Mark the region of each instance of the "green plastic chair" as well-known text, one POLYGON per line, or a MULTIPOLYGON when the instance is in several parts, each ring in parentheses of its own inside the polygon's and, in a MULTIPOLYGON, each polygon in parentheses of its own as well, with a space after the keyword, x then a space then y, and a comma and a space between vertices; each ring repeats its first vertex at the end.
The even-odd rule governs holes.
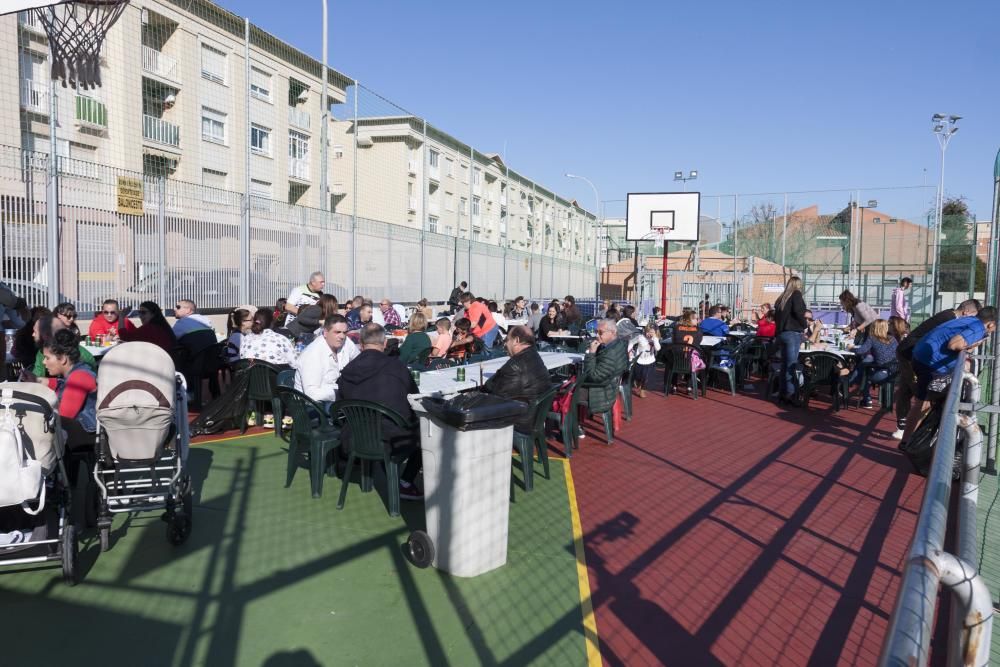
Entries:
POLYGON ((634 371, 637 360, 633 359, 629 364, 628 369, 625 374, 623 374, 619 390, 623 400, 623 416, 626 421, 631 421, 633 412, 633 381, 634 371))
MULTIPOLYGON (((291 434, 283 427, 283 423, 284 410, 279 396, 275 393, 271 400, 272 410, 274 421, 275 432, 278 437, 288 442, 291 434)), ((295 369, 281 370, 276 377, 276 387, 287 387, 294 388, 295 378, 295 369)))
POLYGON ((692 353, 697 351, 701 354, 697 347, 690 345, 677 343, 671 346, 669 351, 671 363, 669 367, 665 369, 663 389, 665 395, 669 396, 675 376, 688 376, 692 391, 692 398, 697 401, 698 395, 698 374, 693 371, 691 360, 692 353))
POLYGON ((706 364, 705 374, 706 372, 705 382, 702 383, 702 396, 706 396, 711 374, 714 371, 723 375, 728 379, 731 395, 736 396, 737 375, 736 350, 723 345, 721 349, 717 348, 703 348, 701 353, 706 364), (719 362, 724 358, 720 353, 722 349, 728 350, 728 358, 733 362, 729 365, 723 365, 719 362))
POLYGON ((277 399, 293 419, 293 423, 289 431, 289 445, 285 488, 289 487, 298 468, 299 455, 306 455, 309 461, 312 498, 321 498, 327 455, 338 447, 340 442, 340 430, 327 419, 321 406, 301 392, 286 386, 277 386, 276 391, 277 399))
POLYGON ((372 461, 381 461, 385 464, 390 517, 399 516, 400 499, 399 494, 399 465, 420 448, 416 437, 412 445, 392 451, 389 445, 383 438, 383 418, 387 419, 400 428, 409 428, 413 426, 396 412, 377 403, 359 400, 334 401, 330 409, 331 421, 350 431, 350 448, 347 466, 343 477, 337 509, 343 509, 354 461, 358 458, 362 463, 362 475, 361 484, 362 492, 369 492, 373 489, 372 461))
POLYGON ((546 479, 550 478, 545 427, 545 422, 559 386, 556 385, 529 404, 529 413, 533 415, 532 430, 530 434, 514 430, 514 444, 518 450, 524 483, 526 491, 533 491, 533 464, 536 450, 543 467, 544 474, 546 479))
POLYGON ((275 393, 275 389, 279 368, 267 362, 259 360, 242 360, 247 362, 245 367, 250 372, 241 425, 241 434, 245 433, 248 427, 247 420, 251 407, 254 406, 257 412, 258 425, 263 423, 263 405, 270 404, 275 393))
POLYGON ((808 407, 809 398, 822 386, 828 387, 832 398, 834 410, 839 412, 841 397, 846 401, 848 385, 848 377, 840 375, 840 369, 846 366, 843 359, 837 355, 824 351, 811 351, 800 355, 800 364, 807 359, 811 362, 809 366, 803 365, 805 381, 801 390, 801 400, 804 407, 808 407))

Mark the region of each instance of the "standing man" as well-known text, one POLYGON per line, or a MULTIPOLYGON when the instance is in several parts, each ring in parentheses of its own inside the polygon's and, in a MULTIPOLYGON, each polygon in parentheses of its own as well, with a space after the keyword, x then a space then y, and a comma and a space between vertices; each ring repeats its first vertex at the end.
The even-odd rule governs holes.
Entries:
POLYGON ((930 405, 928 398, 929 385, 936 377, 949 376, 954 370, 960 352, 969 350, 981 344, 996 327, 996 309, 992 307, 983 307, 976 316, 962 317, 938 326, 929 333, 913 348, 912 365, 916 380, 915 401, 908 414, 906 426, 899 448, 905 451, 910 437, 921 421, 930 405))
POLYGON ((900 317, 909 323, 911 313, 910 306, 906 300, 906 291, 912 286, 912 278, 905 277, 901 279, 898 287, 894 288, 891 299, 890 316, 900 317))
POLYGON ((285 323, 285 327, 294 320, 300 308, 304 306, 315 305, 318 301, 325 285, 325 278, 322 272, 317 271, 310 274, 308 281, 305 285, 300 285, 293 289, 287 298, 285 306, 285 311, 289 313, 285 323))
POLYGON ((323 334, 315 338, 301 353, 295 363, 295 389, 326 407, 337 398, 338 380, 345 366, 360 354, 360 349, 347 337, 348 327, 346 318, 338 313, 330 316, 323 322, 323 334))
POLYGON ((461 302, 465 312, 465 318, 469 319, 472 325, 471 332, 483 341, 487 349, 492 348, 495 339, 499 331, 499 327, 485 304, 475 299, 472 293, 466 291, 461 297, 461 302))
POLYGON ((451 293, 448 300, 448 304, 450 308, 449 314, 454 314, 458 310, 462 295, 466 292, 468 286, 466 282, 462 281, 459 285, 454 288, 451 293))

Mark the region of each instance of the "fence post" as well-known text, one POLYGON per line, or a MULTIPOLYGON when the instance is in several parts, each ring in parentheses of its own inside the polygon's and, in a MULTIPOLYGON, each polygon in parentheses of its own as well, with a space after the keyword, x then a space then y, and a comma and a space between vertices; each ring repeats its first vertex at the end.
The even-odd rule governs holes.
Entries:
POLYGON ((159 195, 157 205, 157 243, 158 269, 157 299, 162 309, 167 300, 166 293, 166 227, 165 223, 166 211, 166 175, 161 173, 157 180, 159 195))
POLYGON ((420 226, 419 294, 421 299, 425 297, 425 280, 424 276, 425 260, 425 229, 429 221, 429 217, 427 205, 428 191, 428 182, 429 156, 427 141, 427 124, 426 119, 423 120, 422 135, 423 140, 422 147, 422 220, 420 226))
POLYGON ((57 110, 56 87, 54 79, 50 79, 49 94, 49 130, 50 142, 48 160, 48 173, 46 199, 47 237, 47 250, 48 260, 47 264, 48 294, 50 306, 54 308, 60 301, 59 244, 59 205, 58 201, 59 185, 57 145, 57 110))
POLYGON ((250 151, 252 131, 250 121, 250 89, 249 84, 251 68, 250 63, 250 23, 248 18, 244 17, 244 40, 245 44, 244 63, 244 101, 246 132, 245 157, 244 207, 240 235, 240 262, 239 303, 250 303, 249 284, 250 260, 250 230, 251 226, 250 211, 251 202, 250 193, 251 178, 250 159, 250 151))
POLYGON ((358 102, 360 88, 357 79, 353 80, 354 90, 353 117, 353 133, 354 137, 353 148, 353 181, 352 196, 353 202, 350 251, 351 274, 351 286, 350 295, 358 294, 357 283, 357 229, 358 185, 358 102))

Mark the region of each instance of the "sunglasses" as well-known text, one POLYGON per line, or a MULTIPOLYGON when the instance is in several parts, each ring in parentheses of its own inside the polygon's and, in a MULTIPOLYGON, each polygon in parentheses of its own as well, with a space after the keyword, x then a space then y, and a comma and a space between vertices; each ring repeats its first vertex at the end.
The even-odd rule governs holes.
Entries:
POLYGON ((64 318, 70 320, 76 319, 76 314, 74 313, 60 313, 59 316, 64 318))
POLYGON ((104 309, 103 314, 108 315, 115 315, 119 312, 116 310, 105 310, 104 309))

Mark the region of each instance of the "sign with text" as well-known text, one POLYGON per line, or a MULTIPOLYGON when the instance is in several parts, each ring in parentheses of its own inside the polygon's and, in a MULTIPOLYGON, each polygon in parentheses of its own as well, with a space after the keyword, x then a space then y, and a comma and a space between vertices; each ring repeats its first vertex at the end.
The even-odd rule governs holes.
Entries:
POLYGON ((762 288, 764 292, 776 293, 780 293, 784 291, 784 286, 780 283, 765 283, 762 288))
POLYGON ((117 210, 120 214, 131 215, 144 215, 143 202, 144 197, 143 184, 143 180, 129 177, 117 176, 117 210))

